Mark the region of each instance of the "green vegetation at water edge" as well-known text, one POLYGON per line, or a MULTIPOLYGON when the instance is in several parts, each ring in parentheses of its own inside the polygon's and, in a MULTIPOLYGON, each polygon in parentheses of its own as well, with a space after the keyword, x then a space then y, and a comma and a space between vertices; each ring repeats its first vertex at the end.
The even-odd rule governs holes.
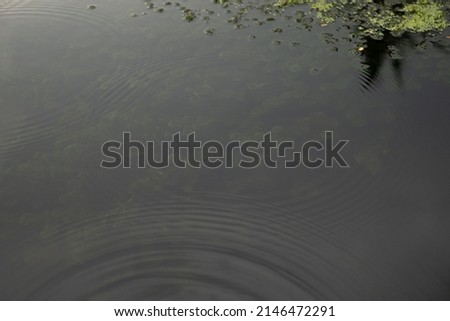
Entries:
POLYGON ((445 29, 449 24, 447 20, 444 6, 429 0, 419 0, 413 3, 400 3, 395 6, 386 5, 370 0, 361 1, 343 0, 334 1, 324 0, 277 0, 276 5, 283 7, 291 5, 303 5, 307 4, 316 11, 317 18, 324 23, 330 23, 341 17, 350 20, 363 22, 368 26, 364 27, 369 30, 375 30, 382 29, 397 32, 402 32, 406 31, 415 32, 421 32, 445 29))

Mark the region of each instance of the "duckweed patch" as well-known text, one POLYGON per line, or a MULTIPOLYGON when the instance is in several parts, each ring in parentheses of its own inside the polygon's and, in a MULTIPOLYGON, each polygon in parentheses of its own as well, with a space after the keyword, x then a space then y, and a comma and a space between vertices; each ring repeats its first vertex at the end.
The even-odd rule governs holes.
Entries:
POLYGON ((331 10, 331 9, 335 7, 335 4, 332 3, 326 0, 318 0, 311 5, 311 6, 314 10, 315 9, 320 12, 327 12, 331 10))
MULTIPOLYGON (((339 21, 338 31, 343 30, 343 26, 347 27, 348 33, 341 38, 349 39, 349 43, 356 37, 362 38, 367 37, 377 40, 384 39, 386 31, 397 37, 404 33, 440 32, 449 26, 448 15, 449 7, 431 0, 417 0, 413 3, 402 3, 391 6, 368 0, 355 1, 351 0, 268 0, 261 2, 245 2, 241 0, 213 0, 213 4, 218 5, 217 12, 204 8, 188 8, 175 3, 160 0, 158 3, 145 0, 145 5, 156 12, 165 11, 161 6, 175 5, 182 13, 182 17, 186 22, 191 22, 198 18, 205 23, 213 23, 213 20, 222 19, 232 25, 234 29, 241 29, 253 26, 260 26, 274 21, 288 23, 282 28, 291 28, 311 30, 314 26, 318 26, 323 28, 339 21)), ((331 36, 325 40, 329 45, 337 41, 331 36)), ((282 29, 276 26, 270 29, 276 33, 280 33, 282 29)))
POLYGON ((446 18, 444 6, 429 0, 419 0, 414 3, 406 3, 396 7, 375 3, 369 0, 356 2, 349 0, 332 1, 324 0, 277 0, 276 5, 283 7, 293 5, 300 5, 309 4, 312 9, 316 10, 316 18, 322 23, 328 24, 333 22, 338 18, 343 18, 350 21, 361 22, 362 30, 376 33, 380 28, 391 31, 400 31, 421 32, 445 29, 449 24, 446 18))
POLYGON ((431 30, 442 30, 449 25, 446 19, 445 14, 441 5, 427 1, 420 0, 419 3, 405 5, 404 12, 404 17, 398 27, 399 30, 403 30, 421 32, 431 30))

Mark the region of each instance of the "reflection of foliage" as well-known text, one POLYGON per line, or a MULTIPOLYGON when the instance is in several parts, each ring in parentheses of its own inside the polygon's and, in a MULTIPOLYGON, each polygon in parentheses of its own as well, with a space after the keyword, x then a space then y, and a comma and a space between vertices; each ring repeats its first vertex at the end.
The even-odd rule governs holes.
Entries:
POLYGON ((395 37, 384 31, 382 39, 374 39, 371 37, 365 37, 365 47, 362 53, 363 60, 362 63, 363 67, 362 74, 362 87, 365 89, 369 89, 378 80, 383 64, 388 56, 391 60, 391 64, 398 86, 401 87, 402 83, 402 58, 399 47, 403 42, 407 42, 412 40, 407 33, 400 37, 395 37))

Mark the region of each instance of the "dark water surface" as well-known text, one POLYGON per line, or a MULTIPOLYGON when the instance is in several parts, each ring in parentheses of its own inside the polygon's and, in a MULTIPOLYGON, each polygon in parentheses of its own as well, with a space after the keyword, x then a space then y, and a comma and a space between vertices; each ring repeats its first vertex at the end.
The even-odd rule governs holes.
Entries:
POLYGON ((239 299, 292 300, 320 299, 385 300, 450 300, 449 132, 450 70, 450 30, 378 40, 347 38, 353 26, 338 22, 326 26, 316 22, 304 26, 291 19, 298 7, 290 8, 260 26, 255 22, 267 19, 260 9, 250 10, 242 26, 224 21, 240 8, 224 8, 208 1, 192 0, 181 2, 181 6, 202 10, 193 22, 183 21, 180 8, 155 1, 156 7, 165 7, 163 14, 147 9, 143 1, 100 0, 93 2, 98 8, 89 11, 87 2, 71 0, 0 0, 0 299, 189 300, 239 299), (109 139, 120 139, 123 131, 131 131, 133 139, 163 141, 180 131, 184 136, 194 131, 199 140, 261 140, 264 133, 271 131, 275 140, 293 140, 297 146, 310 139, 322 139, 325 130, 333 130, 336 139, 350 140, 343 152, 350 168, 245 169, 182 169, 171 166, 165 169, 101 169, 101 145, 109 139), (211 36, 204 33, 207 28, 215 31, 211 36), (280 26, 282 33, 271 31, 280 26), (402 55, 393 56, 393 48, 402 55))

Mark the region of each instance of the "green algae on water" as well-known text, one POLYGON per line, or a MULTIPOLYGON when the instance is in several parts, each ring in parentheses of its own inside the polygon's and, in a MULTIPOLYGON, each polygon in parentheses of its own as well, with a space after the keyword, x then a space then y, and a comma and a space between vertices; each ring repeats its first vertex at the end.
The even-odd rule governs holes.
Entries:
POLYGON ((399 30, 408 30, 412 31, 421 32, 431 30, 442 30, 448 26, 448 22, 446 20, 444 11, 442 6, 427 0, 419 0, 418 3, 405 5, 404 10, 404 17, 402 21, 399 26, 399 30))
POLYGON ((340 0, 336 1, 322 0, 277 0, 275 5, 280 6, 310 4, 311 8, 315 10, 317 19, 326 24, 334 22, 336 18, 341 17, 351 18, 349 20, 361 21, 365 23, 364 29, 370 33, 375 33, 380 29, 396 32, 423 32, 435 30, 442 30, 449 26, 443 5, 434 2, 430 0, 418 0, 413 3, 405 3, 402 7, 396 8, 389 6, 375 3, 370 0, 356 2, 349 0, 340 0), (355 9, 354 14, 347 12, 350 6, 355 9))

